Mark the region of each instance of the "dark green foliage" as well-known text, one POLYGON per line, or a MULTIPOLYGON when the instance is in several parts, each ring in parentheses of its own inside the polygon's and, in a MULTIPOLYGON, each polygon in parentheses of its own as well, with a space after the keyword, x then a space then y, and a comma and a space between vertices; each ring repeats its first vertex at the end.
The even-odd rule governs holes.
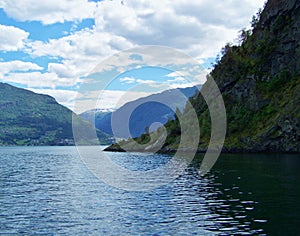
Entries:
MULTIPOLYGON (((1 110, 0 115, 0 145, 73 145, 72 116, 76 116, 72 111, 57 103, 53 97, 37 94, 27 90, 14 87, 8 84, 0 83, 0 106, 1 110)), ((82 125, 87 128, 92 125, 78 117, 78 125, 82 125)), ((102 141, 107 141, 108 136, 102 133, 98 132, 98 134, 102 141)))
POLYGON ((277 76, 273 78, 272 78, 268 81, 258 81, 257 86, 257 88, 265 94, 268 95, 270 95, 278 90, 278 88, 282 88, 285 84, 289 82, 290 78, 293 78, 290 72, 286 70, 281 70, 277 76))
POLYGON ((137 143, 142 144, 148 144, 150 142, 151 138, 149 134, 150 133, 145 133, 143 134, 142 134, 140 138, 136 139, 137 143))
POLYGON ((262 11, 261 7, 256 14, 256 16, 255 14, 252 18, 251 24, 252 28, 254 28, 258 27, 260 20, 262 11))

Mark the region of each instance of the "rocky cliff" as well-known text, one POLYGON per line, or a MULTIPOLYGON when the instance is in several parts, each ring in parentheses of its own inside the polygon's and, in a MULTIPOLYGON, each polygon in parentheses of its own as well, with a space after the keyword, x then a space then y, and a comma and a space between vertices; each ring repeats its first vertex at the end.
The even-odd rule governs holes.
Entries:
MULTIPOLYGON (((235 46, 227 45, 224 49, 222 57, 211 74, 217 83, 222 93, 226 107, 228 120, 227 136, 225 144, 225 151, 263 151, 286 152, 300 152, 300 111, 299 107, 300 101, 300 65, 299 61, 300 55, 300 0, 271 0, 266 3, 265 9, 255 17, 252 23, 254 28, 250 31, 243 30, 241 34, 241 46, 235 46)), ((198 98, 202 105, 201 98, 198 98)))

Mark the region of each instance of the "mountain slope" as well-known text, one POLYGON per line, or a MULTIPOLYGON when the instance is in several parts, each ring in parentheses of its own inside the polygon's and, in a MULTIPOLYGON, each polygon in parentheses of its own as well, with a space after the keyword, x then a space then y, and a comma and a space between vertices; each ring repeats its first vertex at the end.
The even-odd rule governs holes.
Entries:
MULTIPOLYGON (((174 110, 177 108, 181 110, 183 109, 188 98, 194 95, 198 89, 194 86, 189 88, 168 90, 161 93, 155 94, 127 103, 115 111, 110 113, 100 111, 90 112, 86 112, 80 115, 82 117, 90 121, 95 120, 95 127, 108 134, 113 135, 112 125, 111 124, 113 119, 115 125, 113 130, 119 130, 117 137, 122 138, 137 137, 144 133, 154 122, 158 122, 164 125, 169 120, 174 118, 174 110), (124 124, 124 119, 129 113, 130 115, 129 124, 124 124), (125 128, 129 125, 130 135, 125 128), (168 103, 165 105, 161 103, 161 102, 168 103)), ((149 131, 153 131, 159 126, 155 126, 149 131)))
POLYGON ((93 109, 84 112, 78 115, 81 117, 90 122, 94 124, 96 124, 100 123, 102 119, 106 117, 108 115, 112 113, 112 111, 107 109, 93 109))
MULTIPOLYGON (((300 55, 300 0, 269 0, 264 9, 253 22, 254 30, 250 31, 243 31, 241 35, 241 46, 235 46, 227 45, 224 49, 222 58, 217 64, 211 74, 221 90, 227 111, 227 135, 224 150, 232 152, 241 151, 291 152, 300 152, 300 146, 300 65, 299 61, 300 55)), ((203 98, 200 96, 191 102, 196 106, 199 116, 200 126, 204 127, 204 132, 201 138, 203 143, 200 149, 205 149, 210 137, 210 123, 209 112, 203 98)), ((204 86, 209 86, 209 82, 204 86)))
MULTIPOLYGON (((254 17, 252 22, 253 30, 242 30, 240 38, 240 46, 226 45, 223 51, 223 56, 217 63, 203 89, 209 88, 212 76, 217 84, 222 94, 226 108, 227 116, 227 134, 223 151, 232 152, 300 152, 300 42, 300 0, 268 0, 264 10, 254 17)), ((199 151, 205 151, 210 139, 210 121, 209 110, 203 98, 200 94, 197 98, 190 99, 198 114, 201 133, 199 151)), ((162 151, 176 150, 180 140, 180 123, 176 120, 165 124, 169 134, 162 151)), ((145 136, 136 140, 141 143, 145 143, 145 136)))
MULTIPOLYGON (((4 83, 0 83, 0 107, 1 111, 0 116, 0 145, 73 145, 74 143, 72 129, 72 116, 74 116, 75 124, 87 128, 87 129, 93 127, 81 118, 75 115, 72 111, 57 103, 55 99, 47 95, 36 94, 36 93, 9 85, 4 83)), ((107 143, 107 135, 100 132, 98 132, 98 137, 105 143, 107 143)), ((86 139, 82 137, 82 143, 89 144, 91 140, 86 139)))

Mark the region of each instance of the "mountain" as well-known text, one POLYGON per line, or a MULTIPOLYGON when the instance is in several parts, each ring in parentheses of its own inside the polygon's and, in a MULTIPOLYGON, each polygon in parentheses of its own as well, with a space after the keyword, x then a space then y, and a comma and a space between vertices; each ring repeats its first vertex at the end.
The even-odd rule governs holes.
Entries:
POLYGON ((86 111, 80 114, 79 115, 79 116, 93 124, 98 129, 104 132, 108 133, 112 130, 110 128, 108 129, 105 127, 110 127, 110 125, 107 125, 109 118, 114 110, 108 109, 100 109, 96 108, 98 109, 94 109, 86 111))
MULTIPOLYGON (((241 30, 240 45, 236 46, 227 44, 222 51, 223 56, 217 62, 207 81, 203 86, 203 90, 209 88, 213 77, 222 94, 226 108, 227 116, 227 132, 223 152, 300 152, 300 41, 300 0, 269 0, 263 10, 253 17, 251 30, 241 30)), ((190 100, 196 110, 199 120, 201 132, 199 151, 205 151, 210 140, 211 128, 211 122, 208 107, 200 94, 190 100)), ((180 125, 178 119, 168 122, 165 126, 169 132, 162 151, 175 151, 179 144, 180 136, 180 125)), ((141 143, 145 143, 148 138, 144 135, 136 140, 141 143)), ((116 144, 110 150, 120 150, 116 144)), ((209 97, 213 99, 214 93, 209 97)))
MULTIPOLYGON (((300 0, 269 0, 263 11, 259 12, 252 22, 253 27, 252 31, 241 31, 241 45, 225 47, 222 58, 217 64, 211 75, 219 86, 223 96, 227 113, 227 136, 225 142, 224 150, 235 152, 243 151, 250 152, 300 152, 300 146, 300 59, 300 0)), ((199 96, 194 102, 198 105, 200 121, 208 126, 209 121, 203 100, 199 96)))
POLYGON ((93 110, 82 113, 80 116, 93 123, 94 123, 96 128, 112 136, 113 132, 111 123, 114 122, 114 130, 118 130, 117 134, 113 135, 119 138, 137 137, 144 133, 147 128, 153 131, 160 126, 158 125, 151 127, 154 122, 164 124, 169 120, 174 118, 176 108, 181 110, 183 109, 188 98, 194 95, 198 91, 197 87, 191 87, 189 88, 168 90, 160 93, 151 95, 147 97, 141 98, 131 102, 127 103, 115 111, 111 112, 101 110, 93 110), (130 114, 128 125, 124 125, 125 117, 130 114), (126 129, 129 125, 129 134, 127 129, 126 129))
MULTIPOLYGON (((72 128, 72 116, 74 120, 74 126, 85 129, 91 129, 92 127, 90 123, 81 118, 65 107, 57 103, 53 97, 46 95, 37 94, 31 91, 15 87, 4 83, 0 83, 0 107, 1 111, 0 116, 0 145, 73 145, 74 143, 72 128)), ((97 130, 97 135, 102 143, 109 143, 109 136, 97 130)), ((83 135, 77 142, 84 144, 92 144, 97 142, 83 135)))

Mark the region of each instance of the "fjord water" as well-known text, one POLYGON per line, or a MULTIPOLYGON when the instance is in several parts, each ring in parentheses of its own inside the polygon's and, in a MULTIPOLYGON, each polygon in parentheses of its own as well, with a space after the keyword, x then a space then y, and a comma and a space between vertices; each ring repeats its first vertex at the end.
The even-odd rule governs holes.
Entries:
MULTIPOLYGON (((252 234, 271 235, 300 235, 300 209, 299 201, 300 197, 300 155, 271 154, 231 155, 222 155, 208 175, 204 177, 200 177, 197 172, 202 156, 199 155, 182 176, 165 186, 146 192, 130 192, 110 187, 96 178, 83 163, 77 153, 75 147, 1 147, 0 155, 0 234, 22 234, 29 235, 33 234, 50 235, 64 234, 71 235, 224 235, 241 234, 248 235, 252 234)), ((111 158, 117 163, 133 170, 142 170, 154 168, 167 162, 171 156, 163 155, 149 155, 134 153, 110 153, 111 158)))

